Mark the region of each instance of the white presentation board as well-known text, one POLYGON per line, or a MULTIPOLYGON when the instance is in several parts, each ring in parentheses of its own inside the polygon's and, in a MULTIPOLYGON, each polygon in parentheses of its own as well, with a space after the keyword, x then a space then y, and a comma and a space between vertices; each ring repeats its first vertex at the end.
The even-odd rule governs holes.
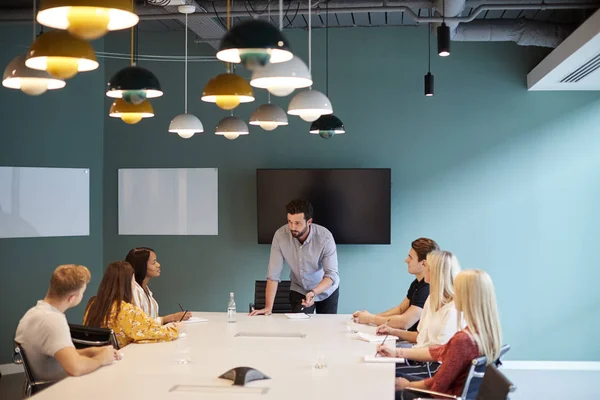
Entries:
POLYGON ((52 237, 71 236, 89 236, 90 224, 90 192, 89 169, 21 167, 12 167, 0 166, 0 238, 52 237))
POLYGON ((218 168, 195 168, 187 169, 169 168, 167 169, 119 169, 118 174, 119 188, 118 195, 119 235, 218 235, 218 168))

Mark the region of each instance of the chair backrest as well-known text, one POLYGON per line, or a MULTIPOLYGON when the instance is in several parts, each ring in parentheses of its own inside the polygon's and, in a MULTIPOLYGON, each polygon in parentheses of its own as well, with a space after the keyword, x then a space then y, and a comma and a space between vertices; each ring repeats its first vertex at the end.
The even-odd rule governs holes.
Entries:
POLYGON ((13 362, 17 364, 21 364, 23 366, 25 378, 25 393, 26 397, 31 396, 32 392, 32 387, 36 382, 31 371, 25 352, 20 344, 15 342, 14 345, 15 345, 13 357, 13 362))
MULTIPOLYGON (((291 281, 281 281, 278 286, 273 307, 273 313, 292 313, 292 308, 289 299, 289 295, 291 287, 291 281)), ((255 283, 254 306, 255 309, 260 309, 264 308, 266 303, 265 295, 267 280, 257 280, 255 283)))
POLYGON ((480 385, 479 391, 475 400, 505 400, 509 399, 509 395, 517 389, 496 367, 493 363, 486 367, 485 374, 480 385))
MULTIPOLYGON (((484 356, 473 359, 468 373, 462 395, 460 396, 465 400, 475 400, 479 392, 482 381, 487 371, 486 365, 487 363, 487 358, 484 356)), ((492 363, 495 366, 501 366, 501 357, 505 355, 510 349, 510 345, 506 344, 501 347, 498 358, 492 363)))
POLYGON ((69 324, 72 341, 77 349, 102 346, 111 345, 116 349, 119 349, 118 344, 113 329, 91 327, 73 324, 69 324))

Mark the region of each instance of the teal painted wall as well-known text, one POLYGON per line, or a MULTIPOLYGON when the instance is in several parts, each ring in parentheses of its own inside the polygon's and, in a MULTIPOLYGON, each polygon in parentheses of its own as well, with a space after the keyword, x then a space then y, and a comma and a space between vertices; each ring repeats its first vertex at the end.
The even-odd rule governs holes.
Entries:
MULTIPOLYGON (((596 93, 528 93, 525 88, 526 73, 543 58, 547 51, 504 43, 453 43, 453 55, 447 59, 433 58, 432 72, 436 75, 436 97, 426 100, 421 93, 426 64, 426 31, 419 28, 331 30, 330 95, 337 115, 345 122, 349 134, 326 141, 307 134, 308 124, 294 117, 288 127, 268 133, 252 126, 250 136, 231 141, 213 135, 215 124, 228 113, 199 100, 207 80, 224 69, 220 63, 193 63, 190 68, 190 110, 202 119, 206 133, 185 141, 166 131, 171 118, 183 111, 183 64, 141 63, 158 75, 167 95, 153 102, 157 116, 132 127, 106 116, 111 102, 101 96, 103 81, 127 63, 117 60, 106 61, 105 74, 83 75, 70 83, 69 90, 35 99, 46 106, 43 117, 29 118, 27 132, 21 120, 31 116, 17 103, 38 105, 19 93, 0 90, 6 129, 0 140, 1 165, 54 165, 92 168, 92 234, 90 238, 0 240, 2 348, 8 348, 19 316, 45 292, 50 270, 61 262, 80 262, 92 267, 92 274, 99 277, 102 265, 124 257, 131 246, 154 246, 163 265, 162 276, 150 284, 164 313, 177 311, 177 301, 193 309, 224 311, 230 290, 235 292, 239 310, 243 311, 252 297, 254 280, 265 277, 269 246, 256 245, 255 169, 260 168, 307 168, 392 167, 392 246, 338 246, 341 280, 340 312, 348 313, 360 308, 381 312, 401 301, 411 280, 403 261, 412 239, 428 235, 458 256, 464 267, 488 269, 496 283, 505 339, 514 346, 509 358, 523 360, 600 360, 600 351, 592 334, 600 326, 591 316, 600 300, 594 286, 600 273, 586 257, 594 247, 599 213, 596 205, 600 190, 599 149, 600 96, 596 93), (156 236, 117 236, 117 172, 119 168, 144 168, 219 167, 219 236, 196 237, 156 236), (13 283, 27 276, 35 286, 25 291, 13 283), (66 118, 63 109, 76 110, 74 122, 66 118), (569 346, 555 346, 569 337, 569 346), (15 136, 22 131, 34 138, 15 136)), ((182 54, 183 32, 141 34, 140 53, 182 54)), ((314 34, 313 71, 316 89, 325 90, 323 30, 314 34)), ((127 35, 111 34, 103 41, 106 51, 127 51, 127 35)), ((289 32, 295 52, 307 60, 305 32, 289 32)), ((247 119, 257 105, 267 100, 264 92, 258 92, 257 102, 237 108, 235 114, 247 119)), ((211 49, 198 44, 190 54, 215 54, 211 49)), ((4 66, 19 50, 0 54, 4 66)), ((286 107, 289 97, 272 101, 286 107)), ((26 47, 30 40, 23 35, 20 44, 26 47)), ((1 362, 9 362, 3 350, 1 362)))
MULTIPOLYGON (((330 36, 330 96, 337 116, 345 122, 348 134, 327 141, 307 134, 308 124, 292 116, 289 127, 266 132, 251 126, 251 135, 231 142, 213 134, 217 122, 228 113, 199 100, 207 80, 224 69, 221 63, 194 63, 190 68, 190 110, 203 120, 206 133, 185 141, 167 132, 168 122, 183 110, 183 65, 160 63, 148 64, 161 80, 166 95, 154 102, 157 117, 132 127, 107 118, 105 136, 104 258, 106 262, 124 257, 129 248, 143 245, 155 248, 163 268, 162 276, 150 284, 165 313, 177 311, 177 301, 196 310, 225 311, 228 292, 235 291, 239 310, 245 310, 253 295, 253 280, 265 278, 269 247, 256 244, 255 169, 260 168, 335 168, 392 167, 392 246, 338 246, 341 281, 340 312, 347 313, 363 308, 379 312, 402 301, 411 279, 403 262, 411 241, 420 235, 435 238, 443 247, 456 253, 465 268, 483 268, 490 272, 496 284, 505 340, 514 346, 509 358, 524 360, 600 360, 600 351, 593 334, 600 326, 591 316, 600 301, 595 286, 600 274, 593 261, 585 260, 599 235, 597 202, 600 194, 600 134, 600 96, 596 93, 527 93, 525 83, 526 73, 546 55, 548 50, 522 47, 509 43, 453 43, 453 55, 446 59, 434 58, 432 67, 436 80, 436 97, 426 99, 423 95, 423 75, 426 71, 426 29, 332 29, 330 36), (117 236, 117 169, 136 167, 219 167, 219 237, 117 236), (555 346, 569 337, 569 346, 555 346)), ((183 32, 141 35, 141 53, 182 54, 183 32)), ((324 31, 314 34, 313 69, 317 89, 324 90, 324 31)), ((295 31, 288 34, 296 52, 306 60, 306 33, 295 31)), ((258 101, 235 109, 235 114, 247 119, 257 105, 267 100, 264 92, 258 92, 258 101)), ((105 44, 111 50, 127 43, 114 34, 105 44)), ((198 46, 193 54, 211 54, 204 47, 198 46)), ((107 63, 107 76, 120 66, 107 63)), ((285 108, 289 99, 272 98, 285 108)))
MULTIPOLYGON (((104 125, 102 92, 104 85, 104 72, 102 62, 99 70, 79 75, 68 81, 65 89, 50 92, 38 97, 30 97, 20 92, 0 87, 0 166, 74 167, 90 169, 91 206, 90 237, 0 239, 0 364, 11 362, 14 335, 18 322, 27 309, 33 306, 37 300, 44 298, 52 271, 60 264, 75 263, 86 265, 92 273, 92 280, 83 302, 94 294, 101 278, 103 261, 102 213, 103 135, 104 125)), ((26 52, 31 42, 31 26, 0 26, 0 66, 2 70, 16 55, 26 52)), ((67 312, 68 321, 80 323, 83 313, 83 306, 67 312)), ((95 49, 103 51, 103 40, 94 42, 95 49)))

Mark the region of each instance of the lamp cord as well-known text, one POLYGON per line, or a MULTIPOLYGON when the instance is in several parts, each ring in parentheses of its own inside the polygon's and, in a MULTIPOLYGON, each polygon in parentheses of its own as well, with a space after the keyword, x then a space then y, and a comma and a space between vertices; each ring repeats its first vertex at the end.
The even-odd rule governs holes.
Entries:
POLYGON ((188 100, 188 95, 187 91, 188 87, 188 36, 188 15, 186 11, 185 18, 185 81, 184 79, 185 84, 184 93, 185 93, 184 108, 185 114, 187 114, 188 100))
POLYGON ((446 12, 445 5, 445 0, 441 0, 443 1, 443 9, 442 13, 443 23, 445 23, 445 16, 446 12))
POLYGON ((428 71, 430 74, 431 68, 431 23, 429 23, 428 26, 428 71))
MULTIPOLYGON (((271 23, 271 17, 270 8, 271 0, 269 0, 268 3, 268 22, 271 23)), ((272 103, 271 102, 271 95, 270 91, 267 90, 268 98, 268 104, 272 103)))
POLYGON ((33 0, 33 37, 34 42, 36 38, 36 0, 33 0))
MULTIPOLYGON (((227 32, 231 31, 230 30, 231 22, 230 18, 231 6, 231 0, 227 0, 227 14, 226 18, 227 32)), ((227 62, 226 65, 226 71, 229 73, 233 72, 232 71, 231 67, 231 63, 227 62)))
POLYGON ((328 20, 329 22, 328 15, 329 17, 328 10, 329 0, 326 0, 326 96, 329 97, 329 91, 328 93, 329 85, 328 79, 329 53, 328 49, 329 43, 329 39, 328 20))
POLYGON ((279 30, 282 31, 283 29, 283 0, 279 0, 279 30))

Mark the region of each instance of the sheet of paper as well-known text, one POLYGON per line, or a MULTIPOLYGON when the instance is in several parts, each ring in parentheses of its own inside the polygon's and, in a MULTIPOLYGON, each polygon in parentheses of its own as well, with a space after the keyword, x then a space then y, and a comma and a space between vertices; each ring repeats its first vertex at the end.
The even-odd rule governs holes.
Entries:
MULTIPOLYGON (((378 336, 376 335, 363 332, 357 332, 356 334, 356 338, 363 341, 375 343, 381 343, 385 340, 385 336, 378 336)), ((392 343, 395 339, 395 337, 393 338, 389 336, 388 337, 385 343, 389 342, 392 343)))
POLYGON ((304 313, 285 313, 286 317, 290 319, 309 319, 310 317, 310 316, 304 313))
POLYGON ((392 357, 387 357, 375 356, 372 354, 368 355, 364 355, 364 362, 369 363, 404 363, 406 359, 402 358, 392 357))
POLYGON ((203 318, 197 317, 192 316, 191 318, 183 322, 187 324, 206 322, 209 320, 203 318))

